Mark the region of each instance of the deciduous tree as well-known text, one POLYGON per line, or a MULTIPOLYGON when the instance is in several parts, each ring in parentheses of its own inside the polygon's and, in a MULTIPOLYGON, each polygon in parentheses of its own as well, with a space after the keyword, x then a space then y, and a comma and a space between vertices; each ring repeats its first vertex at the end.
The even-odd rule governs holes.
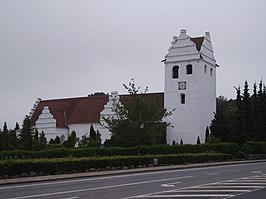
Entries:
POLYGON ((115 116, 111 116, 104 119, 106 126, 111 132, 112 134, 110 142, 117 146, 124 146, 124 147, 145 145, 150 144, 161 144, 165 143, 166 129, 169 124, 161 121, 166 117, 172 113, 166 111, 168 110, 160 108, 157 101, 145 101, 145 95, 148 90, 147 86, 142 93, 139 86, 137 88, 133 79, 128 85, 124 84, 124 88, 128 91, 129 95, 128 99, 123 104, 119 103, 114 104, 113 110, 116 114, 115 116))

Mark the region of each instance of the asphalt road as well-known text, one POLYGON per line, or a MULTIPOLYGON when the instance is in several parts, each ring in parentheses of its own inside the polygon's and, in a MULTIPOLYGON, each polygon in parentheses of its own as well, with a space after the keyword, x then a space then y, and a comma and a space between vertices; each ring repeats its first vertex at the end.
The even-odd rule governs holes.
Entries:
POLYGON ((266 198, 266 162, 254 163, 206 167, 174 170, 127 174, 96 177, 72 179, 66 180, 8 185, 0 186, 0 199, 15 199, 39 198, 64 199, 79 199, 83 198, 100 199, 117 199, 121 198, 125 199, 138 198, 142 199, 151 198, 191 198, 195 199, 226 198, 232 198, 236 199, 243 198, 253 198, 255 199, 266 198))

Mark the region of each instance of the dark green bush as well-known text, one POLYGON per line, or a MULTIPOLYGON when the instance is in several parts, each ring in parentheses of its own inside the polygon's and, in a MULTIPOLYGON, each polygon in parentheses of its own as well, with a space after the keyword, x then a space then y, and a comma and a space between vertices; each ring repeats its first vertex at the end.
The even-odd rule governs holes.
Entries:
POLYGON ((248 142, 244 144, 242 148, 243 152, 246 154, 266 154, 266 142, 248 142))
POLYGON ((168 154, 198 153, 210 152, 225 153, 234 155, 238 154, 239 150, 238 145, 230 143, 220 143, 216 144, 210 144, 188 145, 173 145, 175 146, 167 145, 161 145, 145 146, 126 148, 76 148, 72 149, 66 148, 60 148, 50 149, 39 151, 24 151, 20 150, 14 151, 0 151, 0 159, 4 160, 7 159, 27 159, 50 158, 55 158, 78 157, 86 157, 119 156, 128 156, 137 155, 139 150, 140 155, 168 154))
POLYGON ((15 175, 19 175, 25 172, 28 173, 33 171, 38 173, 41 172, 52 174, 62 173, 83 172, 88 171, 91 167, 96 169, 100 168, 113 167, 121 167, 125 166, 130 167, 133 165, 135 168, 139 165, 148 165, 153 163, 153 159, 156 158, 158 159, 159 165, 180 164, 191 163, 197 163, 213 161, 223 161, 227 160, 232 159, 232 156, 228 154, 222 154, 202 153, 200 154, 182 154, 160 155, 131 156, 100 157, 78 158, 36 159, 12 160, 4 160, 0 161, 0 176, 7 175, 11 176, 15 175))

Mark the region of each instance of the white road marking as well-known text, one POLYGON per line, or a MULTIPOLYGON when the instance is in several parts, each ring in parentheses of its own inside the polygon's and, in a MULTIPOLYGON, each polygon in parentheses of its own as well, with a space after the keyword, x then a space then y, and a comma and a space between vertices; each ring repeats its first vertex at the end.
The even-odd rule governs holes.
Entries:
POLYGON ((184 195, 179 194, 177 195, 148 195, 138 196, 134 198, 139 198, 143 197, 148 198, 176 198, 183 197, 181 198, 188 197, 186 198, 195 197, 199 198, 206 197, 230 197, 234 195, 228 194, 182 194, 184 195))
POLYGON ((234 182, 221 182, 221 184, 224 184, 235 185, 233 184, 238 185, 262 185, 260 186, 266 185, 266 183, 252 182, 247 183, 245 182, 238 181, 234 182))
POLYGON ((164 184, 160 185, 163 187, 167 187, 167 188, 171 187, 175 187, 175 185, 171 184, 164 184))
POLYGON ((174 187, 176 183, 177 184, 180 184, 182 182, 176 182, 174 183, 163 184, 160 186, 165 187, 174 187))
POLYGON ((195 193, 204 192, 208 192, 206 193, 211 192, 247 192, 250 190, 236 189, 218 189, 206 190, 206 187, 202 187, 205 189, 200 190, 202 189, 191 189, 187 190, 185 189, 173 191, 176 193, 189 192, 197 192, 195 193))
POLYGON ((252 173, 259 173, 259 174, 263 172, 260 170, 256 170, 258 171, 252 171, 252 173))
MULTIPOLYGON (((261 180, 266 180, 266 177, 252 177, 248 179, 261 180)), ((249 178, 244 178, 247 179, 249 178)))
POLYGON ((77 196, 73 196, 75 197, 62 198, 65 199, 76 199, 80 197, 77 196))
POLYGON ((250 178, 252 179, 240 179, 237 181, 242 182, 266 182, 266 179, 254 179, 250 178))
POLYGON ((217 175, 221 173, 215 172, 217 173, 214 172, 215 173, 210 173, 207 175, 217 175))
POLYGON ((194 187, 193 189, 207 188, 209 189, 213 188, 214 189, 218 188, 217 189, 229 188, 227 189, 240 188, 252 189, 263 188, 263 186, 241 186, 233 185, 235 186, 227 185, 229 186, 216 185, 218 186, 214 185, 212 186, 204 186, 194 187))
POLYGON ((191 178, 195 176, 183 176, 185 177, 168 178, 164 179, 152 180, 148 181, 144 181, 132 183, 122 184, 114 185, 99 187, 90 188, 84 189, 72 190, 59 192, 55 192, 42 194, 30 195, 26 196, 22 196, 10 198, 7 199, 23 199, 30 198, 43 197, 55 195, 59 195, 64 194, 73 193, 89 191, 104 189, 114 188, 119 187, 130 186, 142 184, 154 183, 158 182, 174 180, 181 179, 191 178))

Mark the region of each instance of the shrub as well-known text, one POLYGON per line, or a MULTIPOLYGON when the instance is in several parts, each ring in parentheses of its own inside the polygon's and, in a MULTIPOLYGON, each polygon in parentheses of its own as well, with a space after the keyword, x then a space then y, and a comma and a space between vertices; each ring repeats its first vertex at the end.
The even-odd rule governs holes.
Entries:
POLYGON ((159 145, 145 146, 126 148, 70 148, 58 148, 50 149, 39 151, 24 151, 20 150, 14 151, 0 151, 0 159, 4 160, 5 159, 27 159, 50 158, 55 158, 78 157, 86 157, 119 156, 128 156, 137 155, 139 149, 139 154, 142 155, 168 154, 175 154, 192 153, 194 154, 208 152, 226 153, 228 154, 237 155, 240 149, 238 145, 231 143, 220 143, 216 144, 205 144, 191 145, 187 144, 183 145, 159 145))
POLYGON ((88 171, 90 168, 101 169, 108 167, 121 167, 125 166, 130 167, 133 165, 135 168, 139 165, 148 165, 153 163, 153 159, 156 158, 158 159, 159 165, 180 164, 191 163, 197 163, 213 161, 223 161, 228 160, 232 158, 232 156, 228 154, 222 154, 203 153, 199 154, 182 154, 160 155, 131 156, 102 157, 77 158, 35 159, 13 160, 4 160, 0 161, 0 176, 7 175, 11 176, 15 175, 19 175, 23 173, 37 172, 38 173, 43 172, 51 174, 63 173, 82 172, 88 171))
POLYGON ((244 144, 242 148, 243 152, 247 154, 266 154, 266 142, 248 142, 244 144))

